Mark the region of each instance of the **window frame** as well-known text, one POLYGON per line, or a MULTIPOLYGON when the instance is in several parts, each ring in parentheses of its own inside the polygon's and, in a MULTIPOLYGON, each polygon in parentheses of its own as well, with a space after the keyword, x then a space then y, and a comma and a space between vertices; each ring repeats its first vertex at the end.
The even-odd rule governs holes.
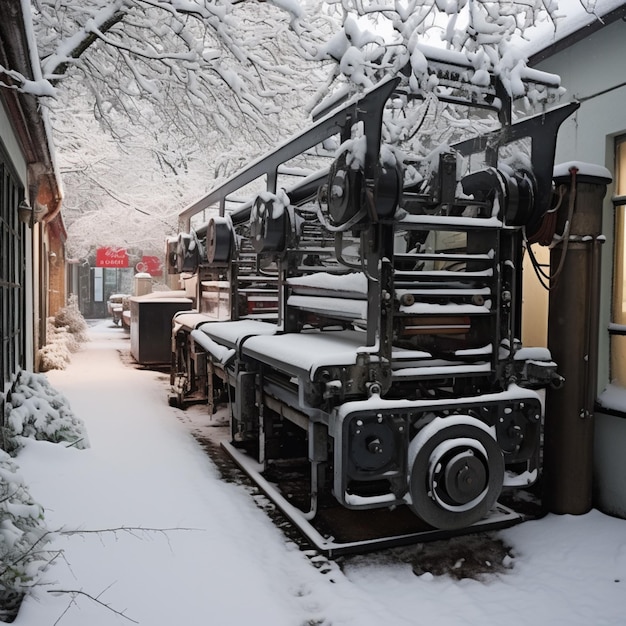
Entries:
POLYGON ((26 364, 26 245, 25 225, 19 220, 18 209, 20 203, 24 198, 24 189, 18 179, 4 150, 0 147, 0 245, 2 252, 0 263, 0 375, 4 389, 12 382, 19 369, 23 369, 26 364))

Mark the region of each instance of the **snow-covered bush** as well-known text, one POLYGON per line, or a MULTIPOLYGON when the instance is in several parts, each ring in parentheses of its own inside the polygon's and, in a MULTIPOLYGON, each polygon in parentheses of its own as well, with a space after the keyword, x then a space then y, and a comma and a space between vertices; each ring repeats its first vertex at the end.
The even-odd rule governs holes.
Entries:
POLYGON ((65 369, 71 358, 71 353, 78 350, 81 343, 88 340, 87 332, 88 326, 78 307, 77 295, 71 295, 67 306, 60 309, 56 316, 47 320, 47 344, 39 350, 40 370, 45 371, 60 369, 65 369))
POLYGON ((87 333, 88 327, 86 322, 78 307, 78 298, 76 294, 69 295, 68 305, 60 309, 54 317, 54 325, 58 328, 67 328, 67 331, 72 334, 79 343, 86 342, 88 339, 87 333))
POLYGON ((33 501, 23 480, 9 454, 16 454, 26 437, 54 442, 66 442, 78 448, 86 448, 89 444, 84 423, 73 414, 66 398, 52 387, 44 374, 36 374, 22 370, 5 399, 0 441, 0 549, 0 622, 9 622, 14 619, 24 596, 39 580, 42 571, 52 559, 53 554, 45 548, 52 535, 44 523, 42 507, 33 501))
POLYGON ((73 335, 68 331, 66 327, 55 327, 52 317, 47 320, 47 337, 48 343, 39 350, 39 356, 40 362, 39 366, 41 371, 60 370, 64 370, 71 360, 71 353, 76 351, 80 345, 73 335))
POLYGON ((83 421, 73 413, 66 398, 52 387, 44 374, 37 374, 21 370, 6 403, 2 447, 11 454, 19 448, 24 437, 55 442, 67 442, 78 448, 84 449, 89 446, 88 438, 83 421))
POLYGON ((23 597, 30 587, 36 584, 43 569, 51 559, 50 553, 45 550, 45 545, 51 537, 43 521, 43 508, 33 501, 22 478, 17 472, 18 468, 6 452, 0 450, 0 621, 11 622, 15 618, 23 597))

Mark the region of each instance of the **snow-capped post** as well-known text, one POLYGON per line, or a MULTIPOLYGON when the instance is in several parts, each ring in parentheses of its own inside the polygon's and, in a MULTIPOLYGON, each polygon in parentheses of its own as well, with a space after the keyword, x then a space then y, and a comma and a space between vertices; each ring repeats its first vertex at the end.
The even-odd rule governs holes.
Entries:
POLYGON ((140 296, 145 295, 152 292, 152 278, 150 274, 146 272, 138 272, 134 277, 134 296, 140 296))
POLYGON ((550 259, 552 278, 549 301, 548 346, 566 382, 559 389, 547 389, 544 452, 545 506, 550 512, 562 514, 585 514, 592 508, 593 414, 597 388, 597 370, 600 281, 600 247, 604 240, 602 233, 602 203, 612 176, 606 168, 589 164, 571 162, 555 167, 554 182, 564 193, 557 218, 556 233, 550 259))

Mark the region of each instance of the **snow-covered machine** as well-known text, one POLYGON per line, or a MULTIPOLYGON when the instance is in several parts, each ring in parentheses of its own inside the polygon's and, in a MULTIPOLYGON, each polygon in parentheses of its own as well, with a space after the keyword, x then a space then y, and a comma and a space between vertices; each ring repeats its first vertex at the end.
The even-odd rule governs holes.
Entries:
MULTIPOLYGON (((171 272, 185 272, 197 309, 175 316, 172 342, 171 403, 207 402, 210 414, 225 403, 231 419, 230 453, 247 457, 268 490, 304 460, 307 482, 304 494, 280 495, 293 515, 313 520, 331 500, 345 509, 400 509, 412 512, 427 528, 451 531, 466 529, 489 515, 504 489, 530 486, 538 477, 543 410, 539 389, 562 381, 547 349, 521 346, 522 259, 525 243, 543 229, 553 201, 552 172, 557 128, 577 107, 569 104, 514 121, 515 100, 498 77, 475 71, 463 57, 425 50, 426 69, 410 92, 399 77, 386 79, 367 92, 322 111, 308 129, 249 166, 180 214, 181 234, 167 243, 171 272)), ((553 76, 529 71, 516 88, 520 97, 557 85, 553 76)))

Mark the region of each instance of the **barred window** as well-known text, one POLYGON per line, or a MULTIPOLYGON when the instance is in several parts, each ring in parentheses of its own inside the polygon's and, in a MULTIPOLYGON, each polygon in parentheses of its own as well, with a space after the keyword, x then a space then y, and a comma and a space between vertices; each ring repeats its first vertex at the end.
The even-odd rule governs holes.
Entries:
POLYGON ((1 340, 0 361, 0 374, 4 388, 11 379, 12 375, 25 365, 25 297, 24 292, 25 270, 25 226, 18 220, 18 205, 23 196, 23 189, 16 184, 16 179, 11 173, 6 161, 0 151, 0 249, 2 253, 0 257, 0 336, 1 340))

